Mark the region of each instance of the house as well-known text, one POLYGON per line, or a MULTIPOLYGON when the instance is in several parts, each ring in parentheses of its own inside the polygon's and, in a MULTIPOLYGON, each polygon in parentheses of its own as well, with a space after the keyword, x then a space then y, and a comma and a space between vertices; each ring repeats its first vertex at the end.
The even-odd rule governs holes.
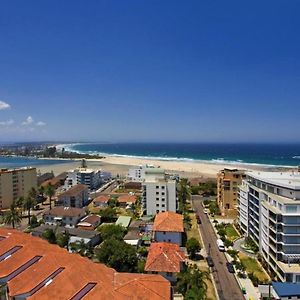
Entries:
POLYGON ((184 233, 183 216, 180 214, 168 211, 167 212, 163 212, 156 215, 153 227, 154 239, 157 242, 167 242, 174 243, 180 246, 181 246, 182 242, 182 234, 184 233))
POLYGON ((140 220, 136 220, 132 221, 128 228, 127 234, 123 237, 124 242, 133 246, 139 247, 142 243, 142 239, 143 235, 142 236, 140 225, 141 227, 142 221, 140 220))
POLYGON ((279 300, 290 300, 288 299, 295 300, 300 299, 300 284, 298 283, 276 282, 272 282, 272 285, 259 285, 258 287, 261 297, 261 299, 269 299, 270 295, 270 299, 279 300))
POLYGON ((125 227, 123 228, 128 228, 129 225, 131 220, 131 217, 127 216, 122 216, 118 217, 118 218, 115 224, 118 225, 125 227))
POLYGON ((93 202, 93 206, 96 207, 107 207, 109 203, 110 197, 105 195, 101 195, 97 197, 91 202, 93 202))
POLYGON ((83 208, 65 207, 61 206, 57 206, 47 211, 43 214, 43 219, 45 222, 45 224, 52 225, 57 225, 57 224, 68 227, 75 227, 80 220, 86 215, 85 209, 83 208))
POLYGON ((137 196, 131 195, 121 195, 123 196, 119 196, 117 200, 120 206, 123 207, 127 207, 129 205, 135 204, 137 200, 136 197, 137 196))
POLYGON ((58 201, 57 199, 58 204, 67 207, 74 207, 81 208, 87 205, 89 198, 89 194, 88 187, 85 185, 81 184, 77 184, 65 192, 59 195, 58 196, 58 201))
POLYGON ((157 243, 152 243, 150 247, 145 266, 145 271, 154 274, 159 274, 171 282, 176 282, 177 273, 181 272, 184 268, 185 261, 185 257, 184 253, 177 244, 162 242, 157 243))
POLYGON ((43 232, 48 229, 53 229, 56 234, 67 233, 70 235, 69 244, 82 241, 88 246, 94 247, 100 243, 100 233, 96 231, 92 230, 85 230, 78 228, 69 228, 60 226, 48 225, 44 224, 35 228, 31 231, 32 236, 42 237, 43 232))
POLYGON ((85 230, 93 230, 99 226, 101 221, 101 217, 98 215, 89 215, 85 217, 77 224, 77 228, 79 228, 85 230))
POLYGON ((138 274, 130 273, 119 273, 101 263, 95 263, 77 254, 69 253, 67 250, 51 244, 44 240, 16 230, 10 229, 0 228, 0 278, 1 292, 10 299, 28 299, 35 300, 40 299, 47 300, 58 299, 62 300, 77 299, 81 299, 90 300, 95 299, 108 300, 112 299, 117 300, 133 299, 154 300, 167 300, 171 299, 171 289, 170 284, 166 279, 159 275, 138 274))

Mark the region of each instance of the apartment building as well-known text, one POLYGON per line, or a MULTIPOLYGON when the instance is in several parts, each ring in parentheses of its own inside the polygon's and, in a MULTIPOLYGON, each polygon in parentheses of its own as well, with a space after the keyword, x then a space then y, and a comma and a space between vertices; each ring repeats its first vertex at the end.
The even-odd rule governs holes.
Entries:
POLYGON ((219 207, 221 211, 222 215, 226 215, 230 212, 233 213, 237 210, 238 187, 241 183, 243 178, 245 178, 244 171, 236 169, 222 169, 217 175, 217 199, 219 207))
POLYGON ((25 197, 28 193, 31 188, 37 188, 37 175, 36 168, 22 168, 18 169, 0 169, 0 210, 9 208, 13 201, 20 197, 25 197))
POLYGON ((57 196, 57 204, 61 206, 68 207, 72 207, 81 208, 87 205, 89 200, 89 195, 88 186, 81 184, 77 184, 65 192, 57 196))
POLYGON ((142 182, 145 178, 145 172, 146 170, 152 168, 156 168, 152 165, 147 164, 145 165, 139 165, 139 166, 134 168, 130 168, 127 175, 127 180, 131 182, 142 182))
POLYGON ((300 173, 294 172, 247 172, 246 177, 239 188, 238 209, 238 217, 241 228, 245 234, 251 237, 259 247, 259 251, 268 265, 269 271, 276 275, 278 279, 284 282, 289 282, 300 283, 300 200, 300 173))
POLYGON ((82 184, 87 185, 90 191, 98 189, 100 186, 111 179, 111 174, 107 172, 103 172, 100 170, 94 170, 86 168, 76 168, 78 169, 71 170, 68 172, 67 177, 65 181, 64 188, 68 189, 78 184, 82 184))
POLYGON ((163 169, 159 168, 146 168, 145 173, 145 178, 142 183, 142 204, 144 212, 148 215, 155 215, 160 212, 171 211, 176 212, 177 207, 176 186, 176 180, 173 180, 168 177, 163 169))

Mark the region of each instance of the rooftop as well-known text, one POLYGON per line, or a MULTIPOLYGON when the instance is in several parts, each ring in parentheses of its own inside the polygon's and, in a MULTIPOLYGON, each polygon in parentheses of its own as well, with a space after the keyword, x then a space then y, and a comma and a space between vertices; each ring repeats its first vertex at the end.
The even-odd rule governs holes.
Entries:
POLYGON ((120 216, 117 220, 115 224, 118 225, 120 225, 126 228, 129 226, 131 219, 131 217, 127 216, 120 216))
POLYGON ((78 299, 128 300, 132 299, 157 300, 165 300, 170 299, 171 295, 169 282, 161 276, 155 275, 119 273, 114 270, 99 263, 94 263, 90 260, 79 255, 70 253, 67 250, 51 244, 44 240, 15 230, 0 228, 0 236, 4 238, 0 240, 0 282, 8 284, 9 297, 13 297, 23 295, 32 300, 39 299, 47 300, 58 299, 62 300, 67 299, 75 299, 74 296, 78 299))
POLYGON ((110 197, 105 195, 101 195, 97 197, 93 200, 93 202, 108 203, 108 202, 110 198, 110 197))
POLYGON ((245 173, 249 176, 262 181, 268 183, 278 186, 283 187, 290 189, 300 190, 300 173, 298 172, 268 172, 254 171, 253 171, 245 173))
POLYGON ((184 253, 180 249, 180 247, 176 244, 169 243, 163 242, 158 243, 152 243, 149 250, 145 267, 145 271, 160 272, 180 272, 181 267, 181 263, 185 262, 185 257, 184 253))
POLYGON ((43 215, 59 216, 63 216, 74 217, 79 216, 83 214, 85 214, 85 209, 83 208, 68 207, 60 206, 55 206, 50 210, 46 211, 43 215))
POLYGON ((183 217, 181 214, 178 214, 174 212, 168 211, 164 212, 162 212, 156 215, 154 222, 153 229, 153 231, 157 231, 176 232, 184 232, 183 217))
POLYGON ((293 297, 300 296, 300 284, 293 283, 289 283, 283 282, 285 283, 279 282, 272 282, 272 284, 273 288, 279 297, 293 297))
POLYGON ((79 227, 93 227, 97 226, 100 222, 101 221, 101 217, 98 215, 89 215, 85 217, 76 225, 79 227))
POLYGON ((0 170, 0 174, 6 173, 10 173, 22 171, 36 170, 36 168, 32 167, 24 167, 20 168, 10 169, 5 168, 1 168, 0 170))
POLYGON ((123 196, 119 196, 117 200, 120 203, 135 203, 137 201, 136 196, 132 195, 121 195, 123 196))
POLYGON ((70 188, 70 189, 63 193, 59 195, 59 197, 70 196, 68 197, 75 196, 76 196, 85 190, 89 189, 88 188, 88 186, 82 184, 78 184, 74 186, 70 188))

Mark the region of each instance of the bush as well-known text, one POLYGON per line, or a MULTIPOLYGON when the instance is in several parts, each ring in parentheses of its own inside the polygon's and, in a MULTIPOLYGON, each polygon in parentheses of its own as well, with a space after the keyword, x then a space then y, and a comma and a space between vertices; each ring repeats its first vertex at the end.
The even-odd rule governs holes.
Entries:
POLYGON ((235 260, 237 258, 238 252, 239 251, 233 250, 227 250, 227 253, 235 260))
POLYGON ((233 242, 225 238, 224 243, 225 247, 227 248, 231 246, 233 246, 233 242))
POLYGON ((196 253, 200 251, 201 249, 199 241, 195 238, 191 238, 187 241, 186 245, 187 251, 190 256, 192 259, 196 257, 196 253))

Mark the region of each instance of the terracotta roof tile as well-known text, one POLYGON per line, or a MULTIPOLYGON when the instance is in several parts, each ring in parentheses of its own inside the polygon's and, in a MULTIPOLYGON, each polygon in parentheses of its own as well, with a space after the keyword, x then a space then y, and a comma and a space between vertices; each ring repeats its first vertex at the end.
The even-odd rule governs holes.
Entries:
POLYGON ((0 257, 16 246, 23 247, 5 259, 0 261, 0 279, 5 280, 4 278, 19 268, 35 256, 42 256, 39 260, 10 280, 8 282, 9 298, 31 292, 34 288, 41 287, 26 299, 61 300, 70 299, 89 283, 94 283, 96 284, 82 299, 114 299, 118 300, 141 299, 152 299, 156 300, 170 299, 171 295, 169 282, 156 274, 156 276, 137 274, 118 273, 114 270, 102 264, 94 263, 88 259, 76 254, 72 254, 61 248, 56 245, 51 245, 46 241, 18 231, 10 229, 0 228, 0 236, 5 238, 0 240, 0 257), (60 268, 65 268, 52 279, 48 277, 60 268))
POLYGON ((136 196, 130 195, 123 195, 118 197, 118 202, 121 203, 135 203, 137 199, 136 200, 136 196))
POLYGON ((181 214, 178 214, 174 212, 168 211, 164 212, 162 212, 156 215, 153 227, 153 231, 178 232, 184 232, 183 217, 181 214))
POLYGON ((82 184, 78 184, 74 186, 70 188, 70 189, 63 193, 59 195, 59 197, 68 196, 76 196, 80 193, 89 188, 88 187, 88 186, 82 184))
POLYGON ((97 202, 104 203, 108 203, 108 202, 110 198, 109 196, 101 195, 97 197, 92 201, 96 203, 97 202))
POLYGON ((177 244, 162 242, 160 243, 152 243, 149 250, 145 267, 145 271, 166 272, 180 272, 181 263, 185 261, 185 257, 184 253, 180 249, 177 244))

